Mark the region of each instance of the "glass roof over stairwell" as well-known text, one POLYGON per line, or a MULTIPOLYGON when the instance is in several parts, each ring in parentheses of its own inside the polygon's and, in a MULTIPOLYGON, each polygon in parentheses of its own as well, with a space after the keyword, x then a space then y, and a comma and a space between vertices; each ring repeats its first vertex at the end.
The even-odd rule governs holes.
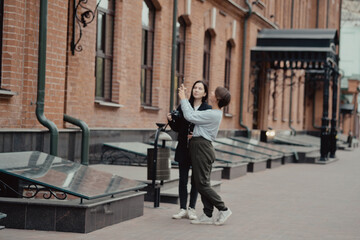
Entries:
POLYGON ((129 191, 138 190, 143 188, 147 185, 135 180, 128 179, 123 177, 100 171, 87 166, 44 153, 35 151, 24 152, 0 153, 0 172, 2 172, 16 177, 32 184, 38 185, 68 194, 76 196, 80 198, 89 200, 99 198, 129 191))

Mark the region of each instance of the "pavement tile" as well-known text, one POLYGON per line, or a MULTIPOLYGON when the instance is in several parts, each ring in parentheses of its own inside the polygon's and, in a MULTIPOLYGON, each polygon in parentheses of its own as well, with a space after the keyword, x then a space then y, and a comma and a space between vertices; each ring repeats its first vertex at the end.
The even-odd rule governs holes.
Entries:
MULTIPOLYGON (((225 202, 231 209, 233 214, 223 226, 206 225, 202 226, 190 224, 190 221, 185 219, 174 220, 170 217, 178 211, 179 205, 161 203, 159 208, 154 209, 151 202, 145 202, 144 216, 111 226, 86 234, 10 229, 0 230, 0 240, 26 240, 30 239, 43 240, 62 239, 81 240, 85 239, 118 240, 148 239, 167 240, 185 239, 208 240, 224 239, 231 240, 305 240, 360 240, 360 180, 359 176, 360 170, 360 148, 353 151, 337 151, 338 161, 326 165, 308 164, 287 164, 277 168, 255 173, 249 173, 245 176, 232 180, 223 180, 220 194, 225 202)), ((197 206, 197 214, 201 214, 202 204, 199 199, 197 206)))

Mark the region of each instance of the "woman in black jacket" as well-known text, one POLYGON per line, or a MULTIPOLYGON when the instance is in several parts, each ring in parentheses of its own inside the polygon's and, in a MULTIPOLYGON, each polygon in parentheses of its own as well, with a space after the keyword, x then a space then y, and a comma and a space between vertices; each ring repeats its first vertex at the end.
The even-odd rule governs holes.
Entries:
MULTIPOLYGON (((193 182, 193 176, 191 179, 191 186, 189 207, 187 209, 187 199, 188 193, 187 188, 189 172, 191 164, 188 148, 188 142, 192 135, 191 136, 194 126, 194 125, 186 120, 185 119, 182 114, 181 106, 179 106, 175 115, 170 113, 167 115, 169 124, 171 129, 178 133, 178 143, 175 154, 175 160, 179 165, 179 188, 180 208, 180 212, 172 216, 174 219, 189 218, 190 220, 194 220, 197 218, 195 210, 195 206, 197 198, 198 193, 193 182)), ((189 101, 192 107, 196 110, 200 111, 204 110, 211 109, 211 106, 206 103, 208 96, 208 87, 203 81, 199 80, 194 83, 191 91, 191 95, 189 101)))

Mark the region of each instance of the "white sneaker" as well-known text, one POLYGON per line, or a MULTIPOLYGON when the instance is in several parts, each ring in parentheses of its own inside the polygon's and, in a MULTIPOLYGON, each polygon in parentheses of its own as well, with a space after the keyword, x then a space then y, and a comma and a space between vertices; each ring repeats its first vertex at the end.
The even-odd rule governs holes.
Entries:
POLYGON ((225 211, 219 211, 216 218, 215 219, 215 223, 213 224, 217 225, 221 225, 225 223, 225 221, 229 218, 232 213, 230 209, 229 208, 225 211))
POLYGON ((188 217, 187 211, 185 209, 181 209, 180 212, 172 216, 173 219, 177 219, 186 218, 188 217))
POLYGON ((202 214, 198 219, 194 220, 191 221, 191 224, 207 224, 209 225, 214 223, 213 219, 209 217, 204 214, 202 214))
POLYGON ((191 220, 196 220, 197 218, 196 212, 195 209, 194 209, 190 207, 188 209, 187 215, 188 213, 188 218, 191 220))

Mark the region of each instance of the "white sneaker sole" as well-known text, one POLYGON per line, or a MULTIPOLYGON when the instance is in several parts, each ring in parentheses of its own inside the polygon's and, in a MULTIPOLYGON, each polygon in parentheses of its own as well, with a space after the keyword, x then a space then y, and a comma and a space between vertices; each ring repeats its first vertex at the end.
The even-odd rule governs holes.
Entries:
POLYGON ((179 217, 172 216, 172 219, 184 219, 189 218, 187 216, 179 217))
POLYGON ((195 220, 191 221, 191 224, 202 225, 212 225, 215 223, 211 222, 204 222, 194 221, 195 220))
POLYGON ((230 213, 222 222, 215 222, 214 224, 218 226, 223 225, 232 214, 231 210, 230 213))

